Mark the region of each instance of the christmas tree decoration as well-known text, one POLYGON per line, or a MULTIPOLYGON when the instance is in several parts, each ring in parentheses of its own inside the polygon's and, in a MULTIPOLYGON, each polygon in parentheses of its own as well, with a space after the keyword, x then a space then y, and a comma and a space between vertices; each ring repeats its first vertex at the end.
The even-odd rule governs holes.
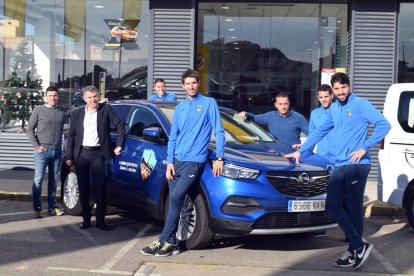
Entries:
POLYGON ((28 121, 32 110, 38 105, 44 104, 44 101, 42 93, 42 82, 37 73, 36 66, 33 55, 28 47, 28 41, 22 41, 17 47, 15 56, 11 61, 11 66, 12 70, 9 76, 9 78, 2 83, 0 93, 0 113, 2 117, 2 123, 3 127, 8 124, 11 120, 15 120, 15 125, 20 127, 19 132, 25 132, 25 125, 28 121))

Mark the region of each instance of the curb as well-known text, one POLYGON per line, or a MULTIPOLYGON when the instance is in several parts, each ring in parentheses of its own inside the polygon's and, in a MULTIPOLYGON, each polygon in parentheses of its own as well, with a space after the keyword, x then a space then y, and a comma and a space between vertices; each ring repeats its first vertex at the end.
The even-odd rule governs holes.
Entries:
MULTIPOLYGON (((27 201, 32 201, 32 194, 28 193, 18 192, 8 192, 0 191, 0 200, 8 200, 27 201)), ((47 198, 48 198, 46 194, 42 194, 41 196, 41 200, 47 200, 47 198)), ((56 199, 57 201, 61 201, 61 199, 60 195, 56 195, 56 199)))
MULTIPOLYGON (((364 205, 364 218, 368 218, 371 216, 405 216, 405 210, 394 206, 388 205, 385 203, 379 201, 375 201, 375 202, 364 205)), ((28 201, 32 201, 32 194, 25 192, 8 192, 0 191, 0 200, 13 200, 28 201)), ((41 194, 41 200, 47 200, 47 194, 41 194)), ((61 200, 61 196, 56 194, 56 199, 59 203, 61 200)))

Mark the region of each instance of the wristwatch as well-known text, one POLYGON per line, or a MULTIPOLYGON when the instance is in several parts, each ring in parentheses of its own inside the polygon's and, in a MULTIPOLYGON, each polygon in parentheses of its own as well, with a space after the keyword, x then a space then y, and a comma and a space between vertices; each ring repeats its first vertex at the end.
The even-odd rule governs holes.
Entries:
POLYGON ((216 160, 219 161, 224 161, 224 158, 220 157, 217 157, 216 160))

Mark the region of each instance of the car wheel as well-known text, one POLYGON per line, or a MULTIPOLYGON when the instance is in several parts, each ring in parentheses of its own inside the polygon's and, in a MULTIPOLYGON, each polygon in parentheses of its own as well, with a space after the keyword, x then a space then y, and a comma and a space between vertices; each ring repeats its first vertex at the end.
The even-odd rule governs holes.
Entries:
POLYGON ((177 239, 183 242, 188 249, 196 249, 203 248, 210 244, 214 236, 214 234, 211 230, 209 226, 208 215, 205 202, 201 194, 197 194, 193 200, 190 196, 186 195, 183 204, 180 214, 180 218, 177 233, 177 239))
POLYGON ((74 215, 81 215, 82 212, 79 198, 79 194, 78 183, 76 173, 71 171, 66 177, 64 181, 63 190, 63 199, 62 203, 64 210, 65 214, 74 215))
POLYGON ((408 221, 412 228, 414 228, 414 191, 413 189, 408 197, 408 199, 406 207, 406 213, 408 221))
POLYGON ((121 43, 121 37, 118 33, 118 35, 116 35, 116 41, 117 43, 121 43))

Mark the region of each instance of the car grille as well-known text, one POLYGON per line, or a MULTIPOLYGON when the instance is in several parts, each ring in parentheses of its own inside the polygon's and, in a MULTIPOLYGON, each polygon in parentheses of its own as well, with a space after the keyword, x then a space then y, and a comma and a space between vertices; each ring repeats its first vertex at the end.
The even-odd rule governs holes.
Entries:
POLYGON ((266 176, 269 181, 276 190, 283 194, 291 196, 314 196, 324 194, 326 191, 327 185, 329 178, 329 173, 326 171, 314 171, 310 172, 292 171, 286 172, 267 172, 266 176))
POLYGON ((253 226, 253 229, 275 229, 280 228, 303 227, 314 226, 330 224, 336 222, 333 218, 324 211, 318 212, 311 212, 289 213, 273 213, 267 214, 258 219, 253 226))

